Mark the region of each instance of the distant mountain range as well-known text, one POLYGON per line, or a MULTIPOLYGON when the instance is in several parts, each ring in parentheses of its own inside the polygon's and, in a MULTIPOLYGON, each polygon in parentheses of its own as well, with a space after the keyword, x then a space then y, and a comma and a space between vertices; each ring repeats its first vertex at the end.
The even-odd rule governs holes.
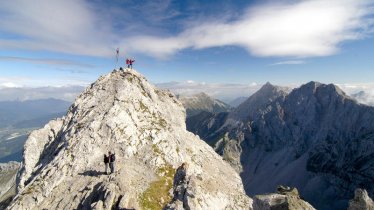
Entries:
POLYGON ((39 118, 53 114, 65 112, 72 103, 66 101, 50 98, 48 99, 29 100, 23 101, 0 101, 0 127, 4 127, 19 123, 23 121, 28 121, 34 119, 39 118))
POLYGON ((190 117, 199 114, 204 111, 206 112, 215 113, 226 112, 230 110, 230 106, 223 102, 217 99, 215 99, 204 93, 200 93, 193 95, 189 96, 183 95, 179 95, 177 96, 179 100, 180 101, 181 101, 186 110, 187 116, 188 117, 190 117))
POLYGON ((206 112, 191 118, 187 119, 187 128, 202 138, 209 144, 240 173, 247 193, 251 195, 264 193, 270 191, 280 184, 297 187, 303 197, 318 209, 347 209, 348 201, 353 195, 355 188, 360 187, 367 189, 371 197, 374 192, 374 108, 357 102, 336 86, 332 84, 327 85, 316 82, 311 82, 289 92, 287 89, 267 84, 241 104, 230 112, 215 114, 206 112))

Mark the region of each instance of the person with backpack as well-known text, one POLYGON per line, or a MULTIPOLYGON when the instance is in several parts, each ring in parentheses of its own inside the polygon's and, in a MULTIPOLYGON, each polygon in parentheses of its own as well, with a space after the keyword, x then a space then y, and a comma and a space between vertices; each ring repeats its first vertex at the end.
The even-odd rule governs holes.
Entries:
POLYGON ((115 160, 115 156, 114 152, 113 155, 110 151, 109 153, 109 166, 112 174, 113 172, 114 174, 115 168, 114 164, 115 160))
POLYGON ((185 161, 182 165, 178 167, 174 176, 173 185, 173 192, 174 196, 173 197, 173 201, 179 200, 183 202, 183 207, 187 206, 184 201, 185 201, 185 196, 189 182, 188 178, 187 177, 187 171, 188 165, 185 161))
POLYGON ((108 174, 109 160, 109 155, 108 157, 105 153, 104 155, 104 159, 105 169, 105 173, 108 174))

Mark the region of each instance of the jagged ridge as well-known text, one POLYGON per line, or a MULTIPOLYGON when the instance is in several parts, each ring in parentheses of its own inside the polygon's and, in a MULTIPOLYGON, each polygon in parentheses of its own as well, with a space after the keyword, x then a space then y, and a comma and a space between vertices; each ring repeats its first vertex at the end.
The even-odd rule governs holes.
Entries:
POLYGON ((116 70, 100 78, 83 92, 76 100, 65 117, 51 121, 42 129, 32 132, 25 145, 24 154, 24 162, 20 178, 18 194, 9 209, 67 209, 92 207, 110 209, 114 207, 144 209, 162 208, 170 198, 171 181, 173 172, 177 166, 186 161, 190 164, 189 170, 191 190, 195 196, 186 196, 191 209, 249 209, 251 201, 244 193, 240 178, 231 167, 222 160, 207 144, 191 133, 185 130, 185 112, 183 107, 170 92, 156 89, 153 85, 149 84, 145 78, 134 70, 127 69, 123 71, 116 70), (117 173, 109 176, 102 175, 103 168, 102 157, 108 151, 115 151, 117 158, 117 173))
MULTIPOLYGON (((374 193, 373 188, 374 167, 372 159, 374 148, 374 108, 359 104, 347 95, 339 88, 332 84, 327 85, 316 82, 311 82, 295 89, 288 94, 277 87, 267 84, 225 118, 221 118, 217 116, 208 116, 200 121, 210 123, 214 122, 214 130, 210 129, 211 134, 197 133, 215 147, 216 151, 220 154, 236 168, 241 174, 247 193, 251 195, 268 192, 280 184, 297 187, 305 198, 319 209, 339 209, 347 207, 349 198, 353 197, 353 191, 358 187, 365 187, 370 194, 374 193)), ((204 131, 204 129, 194 128, 194 131, 204 131)), ((210 127, 206 124, 202 124, 203 128, 210 127)))

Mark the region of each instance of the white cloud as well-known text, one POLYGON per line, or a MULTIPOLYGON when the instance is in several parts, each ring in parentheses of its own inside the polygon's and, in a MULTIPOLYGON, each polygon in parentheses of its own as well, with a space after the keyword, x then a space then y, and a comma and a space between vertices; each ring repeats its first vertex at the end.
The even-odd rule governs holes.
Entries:
POLYGON ((183 82, 178 82, 160 83, 155 85, 163 89, 168 89, 175 94, 188 95, 192 95, 197 94, 203 92, 215 98, 228 102, 239 97, 248 97, 258 90, 262 86, 256 83, 244 84, 236 84, 214 83, 197 82, 189 81, 183 82))
POLYGON ((10 88, 21 87, 21 85, 11 82, 6 82, 4 83, 0 83, 0 88, 10 88))
POLYGON ((21 77, 1 77, 0 75, 0 89, 5 88, 13 87, 32 88, 49 86, 54 87, 62 87, 67 85, 72 86, 86 86, 91 83, 93 82, 88 79, 77 77, 72 76, 70 77, 55 77, 46 79, 46 78, 21 77))
POLYGON ((243 16, 235 21, 222 20, 206 22, 199 22, 175 36, 163 37, 148 36, 136 37, 131 38, 125 41, 132 51, 136 51, 156 57, 165 58, 181 50, 188 48, 199 49, 232 45, 242 47, 246 49, 252 54, 258 56, 280 56, 303 57, 324 56, 331 55, 338 52, 340 43, 349 40, 355 40, 363 38, 367 33, 372 32, 373 24, 373 18, 369 16, 374 13, 371 1, 361 0, 309 0, 307 1, 302 1, 273 4, 268 4, 249 9, 243 16))
POLYGON ((366 0, 328 0, 284 1, 276 3, 270 3, 250 8, 240 16, 230 17, 225 14, 218 17, 213 21, 204 19, 200 17, 195 22, 189 18, 180 33, 173 35, 168 34, 165 26, 180 13, 170 8, 171 0, 145 4, 143 9, 135 7, 125 8, 112 8, 106 5, 99 9, 98 2, 78 0, 13 0, 1 2, 0 7, 0 31, 4 36, 0 38, 0 49, 16 49, 43 50, 81 55, 102 56, 113 56, 115 48, 119 46, 128 54, 141 53, 160 58, 166 58, 184 49, 200 49, 225 46, 237 46, 242 47, 252 54, 258 56, 281 56, 302 57, 331 55, 339 51, 339 46, 343 41, 362 39, 369 33, 373 31, 373 10, 372 1, 366 0), (144 18, 148 21, 154 21, 150 26, 132 17, 136 15, 147 15, 149 12, 150 18, 144 18), (163 34, 158 37, 153 34, 163 34))
POLYGON ((77 95, 78 95, 84 90, 84 86, 64 86, 62 87, 40 87, 36 88, 18 87, 14 87, 0 88, 0 101, 19 100, 31 100, 36 99, 55 98, 68 101, 73 101, 77 95))
POLYGON ((85 1, 77 0, 66 0, 62 1, 56 0, 35 0, 31 1, 25 0, 14 0, 10 1, 5 1, 0 4, 0 31, 10 36, 4 36, 0 41, 0 48, 39 50, 44 50, 62 52, 72 54, 108 56, 112 54, 111 41, 112 37, 111 31, 99 19, 90 8, 90 6, 85 1))
POLYGON ((0 56, 0 61, 22 62, 27 62, 32 63, 43 64, 63 66, 70 66, 77 67, 90 68, 94 67, 94 65, 86 63, 83 63, 75 61, 62 59, 58 59, 42 58, 30 58, 26 57, 10 56, 0 56))
POLYGON ((374 83, 366 83, 362 84, 336 84, 349 95, 356 99, 359 102, 365 104, 374 106, 374 83))

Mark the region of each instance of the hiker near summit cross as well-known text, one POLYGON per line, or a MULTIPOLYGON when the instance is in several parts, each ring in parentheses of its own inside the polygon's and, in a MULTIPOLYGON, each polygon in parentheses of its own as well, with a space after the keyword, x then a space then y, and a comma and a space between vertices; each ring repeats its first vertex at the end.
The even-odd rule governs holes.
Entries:
POLYGON ((134 60, 130 58, 131 59, 126 59, 126 63, 127 67, 132 69, 132 66, 135 61, 136 60, 134 60))

